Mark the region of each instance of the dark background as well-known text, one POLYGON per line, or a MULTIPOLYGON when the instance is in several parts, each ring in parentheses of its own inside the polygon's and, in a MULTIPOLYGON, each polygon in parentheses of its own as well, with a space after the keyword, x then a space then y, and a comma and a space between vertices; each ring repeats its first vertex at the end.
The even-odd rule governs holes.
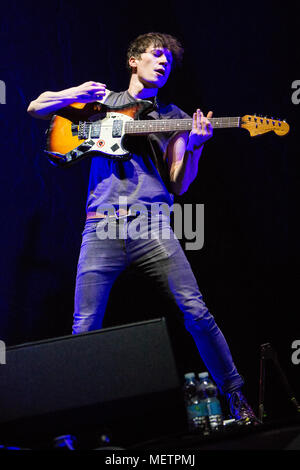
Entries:
MULTIPOLYGON (((124 90, 128 84, 125 56, 128 42, 141 33, 152 31, 166 32, 178 36, 186 49, 182 68, 174 72, 160 98, 170 100, 190 114, 199 106, 205 113, 212 109, 215 116, 241 116, 254 113, 287 120, 292 128, 287 136, 279 137, 272 133, 252 139, 244 129, 216 130, 213 139, 206 145, 199 166, 199 175, 180 202, 205 205, 205 245, 200 251, 186 251, 206 302, 228 340, 238 369, 246 380, 245 390, 253 407, 258 405, 259 345, 270 342, 276 351, 291 384, 300 398, 299 365, 291 364, 292 342, 300 338, 298 298, 299 255, 296 225, 298 214, 299 138, 299 106, 292 103, 292 81, 299 79, 299 15, 293 3, 260 2, 259 6, 219 2, 173 2, 168 8, 162 4, 88 1, 88 3, 53 0, 50 4, 9 0, 1 17, 1 79, 6 83, 6 104, 0 104, 1 134, 1 193, 0 338, 10 345, 67 335, 71 332, 75 275, 84 221, 90 160, 85 160, 67 170, 56 169, 49 164, 43 153, 47 121, 35 120, 25 112, 29 103, 45 90, 61 90, 89 80, 102 81, 111 90, 124 90)), ((116 282, 109 303, 105 326, 135 322, 163 316, 168 318, 180 373, 204 369, 191 338, 161 299, 130 271, 116 282)), ((270 417, 293 415, 294 409, 289 404, 274 369, 268 369, 266 390, 270 417)))

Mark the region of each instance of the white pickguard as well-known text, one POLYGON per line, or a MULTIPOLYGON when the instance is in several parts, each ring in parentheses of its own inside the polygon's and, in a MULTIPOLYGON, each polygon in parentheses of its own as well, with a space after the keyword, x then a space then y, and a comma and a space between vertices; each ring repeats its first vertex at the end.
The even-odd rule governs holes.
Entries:
POLYGON ((122 146, 122 141, 124 134, 125 123, 129 121, 134 121, 131 117, 121 113, 112 112, 108 112, 105 118, 101 120, 101 124, 100 137, 96 139, 88 139, 95 141, 94 145, 90 148, 89 152, 96 151, 107 155, 111 155, 120 156, 128 154, 128 151, 122 146), (113 123, 117 120, 123 123, 121 136, 115 137, 113 135, 113 123))

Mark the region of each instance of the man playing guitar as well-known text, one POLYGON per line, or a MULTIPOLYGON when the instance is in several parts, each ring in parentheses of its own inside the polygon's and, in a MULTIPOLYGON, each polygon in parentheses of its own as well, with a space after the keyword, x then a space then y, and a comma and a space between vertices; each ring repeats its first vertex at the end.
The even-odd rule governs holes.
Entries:
MULTIPOLYGON (((92 159, 87 206, 87 217, 80 254, 76 282, 73 334, 81 333, 101 328, 110 291, 118 275, 130 264, 155 280, 160 290, 183 316, 185 326, 192 336, 202 359, 222 394, 226 395, 232 417, 246 424, 257 424, 257 419, 241 391, 243 381, 234 364, 227 342, 205 304, 190 266, 178 240, 174 235, 166 217, 162 217, 151 227, 157 235, 163 230, 169 232, 169 237, 146 237, 144 232, 138 237, 130 237, 130 226, 135 223, 136 216, 119 205, 120 197, 126 198, 127 206, 139 204, 147 208, 148 214, 142 214, 147 220, 155 203, 173 205, 173 194, 180 195, 187 191, 198 173, 198 163, 206 141, 212 137, 211 112, 205 117, 198 108, 194 113, 191 131, 154 134, 133 139, 129 144, 131 159, 126 161, 97 157, 92 159), (110 222, 119 228, 119 238, 99 237, 99 225, 108 218, 102 209, 109 205, 116 209, 116 214, 110 214, 110 222)), ((46 91, 29 104, 28 112, 36 118, 49 119, 54 115, 65 116, 72 103, 103 103, 111 107, 125 107, 145 100, 153 103, 152 111, 147 114, 147 119, 182 119, 190 117, 174 104, 165 105, 158 100, 158 92, 166 83, 173 67, 180 62, 183 52, 182 47, 177 39, 167 34, 149 33, 138 37, 129 46, 127 58, 131 74, 128 89, 122 92, 109 91, 104 84, 92 81, 57 92, 46 91)))

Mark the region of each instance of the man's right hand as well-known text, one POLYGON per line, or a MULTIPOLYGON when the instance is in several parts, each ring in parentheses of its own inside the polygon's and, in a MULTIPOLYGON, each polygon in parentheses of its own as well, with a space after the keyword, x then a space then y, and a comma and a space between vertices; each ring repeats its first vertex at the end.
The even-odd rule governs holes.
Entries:
POLYGON ((76 96, 76 101, 78 102, 85 103, 92 102, 98 100, 102 100, 106 93, 106 85, 101 83, 92 81, 88 81, 78 86, 73 89, 76 96))

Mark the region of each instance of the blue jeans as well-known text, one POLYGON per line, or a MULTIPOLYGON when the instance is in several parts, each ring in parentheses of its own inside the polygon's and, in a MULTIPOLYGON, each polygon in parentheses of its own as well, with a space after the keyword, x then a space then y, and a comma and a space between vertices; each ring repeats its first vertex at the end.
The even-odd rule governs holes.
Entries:
POLYGON ((110 292, 114 282, 120 274, 129 264, 134 265, 156 281, 161 292, 169 298, 182 312, 185 326, 188 332, 192 335, 204 363, 222 393, 226 393, 240 388, 243 384, 243 380, 236 370, 227 342, 205 304, 190 265, 179 242, 173 232, 167 219, 161 218, 151 224, 151 237, 146 215, 143 219, 145 223, 140 229, 139 236, 136 236, 136 220, 132 216, 118 220, 114 219, 111 223, 112 233, 117 233, 117 238, 103 236, 103 222, 87 221, 84 231, 78 265, 75 294, 75 307, 73 329, 73 335, 101 328, 110 292))

